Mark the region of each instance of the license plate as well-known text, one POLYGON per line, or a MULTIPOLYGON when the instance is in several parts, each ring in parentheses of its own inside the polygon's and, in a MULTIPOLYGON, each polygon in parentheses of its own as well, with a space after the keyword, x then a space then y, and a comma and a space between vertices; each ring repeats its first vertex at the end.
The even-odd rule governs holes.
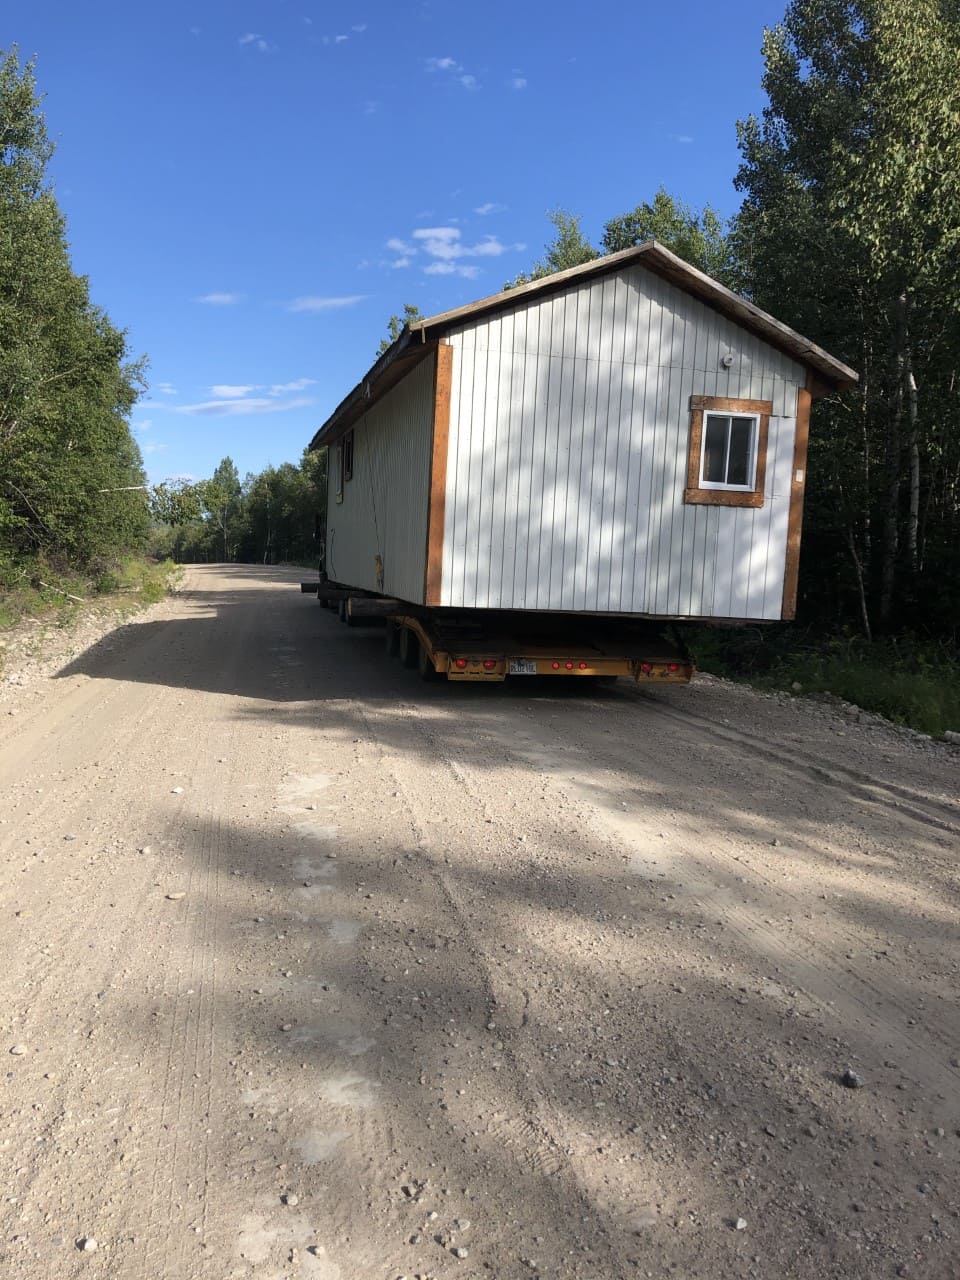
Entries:
POLYGON ((537 672, 536 661, 525 659, 512 659, 509 663, 508 674, 517 675, 535 675, 537 672))

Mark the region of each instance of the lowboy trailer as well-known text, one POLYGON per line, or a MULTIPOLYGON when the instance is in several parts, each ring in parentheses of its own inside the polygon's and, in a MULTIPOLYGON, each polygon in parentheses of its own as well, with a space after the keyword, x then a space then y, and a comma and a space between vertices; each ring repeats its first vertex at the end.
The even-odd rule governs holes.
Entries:
POLYGON ((301 582, 301 592, 317 595, 321 604, 334 609, 348 626, 374 622, 385 625, 386 652, 409 668, 417 668, 423 679, 496 683, 514 676, 568 677, 608 683, 625 676, 640 683, 687 684, 696 670, 680 633, 670 626, 573 614, 527 614, 505 611, 420 608, 404 601, 357 593, 348 587, 313 580, 301 582))

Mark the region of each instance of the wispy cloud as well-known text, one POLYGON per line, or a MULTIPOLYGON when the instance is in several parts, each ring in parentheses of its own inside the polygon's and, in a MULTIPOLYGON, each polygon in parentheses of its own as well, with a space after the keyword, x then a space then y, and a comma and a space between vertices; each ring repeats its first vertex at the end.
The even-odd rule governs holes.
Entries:
POLYGON ((364 300, 367 295, 327 296, 308 295, 293 299, 287 306, 287 310, 294 313, 307 312, 321 312, 331 310, 341 309, 352 306, 364 300))
POLYGON ((308 377, 303 377, 287 383, 270 385, 269 394, 272 396, 277 396, 302 391, 309 386, 316 384, 316 380, 308 377))
POLYGON ((238 293, 224 292, 213 292, 197 297, 195 301, 201 303, 214 306, 228 306, 235 305, 242 300, 242 295, 238 293))
POLYGON ((160 381, 152 384, 150 389, 163 395, 174 396, 178 394, 177 388, 170 381, 160 381))
POLYGON ((133 430, 138 433, 147 431, 154 425, 152 419, 146 419, 133 425, 133 430))
POLYGON ((694 143, 695 139, 693 136, 685 134, 675 134, 671 133, 667 135, 668 139, 679 144, 683 144, 685 145, 694 143))
POLYGON ((521 91, 527 88, 528 82, 526 78, 521 76, 517 76, 512 78, 508 81, 509 87, 516 91, 521 91))
POLYGON ((370 116, 377 114, 380 108, 381 103, 377 100, 366 100, 363 105, 363 115, 370 116))
POLYGON ((425 63, 427 73, 441 73, 453 82, 458 83, 466 90, 471 91, 479 89, 479 83, 476 76, 466 71, 462 64, 451 56, 426 58, 425 63))
POLYGON ((241 416, 282 412, 310 406, 315 402, 310 397, 294 397, 289 399, 258 397, 235 399, 218 399, 190 405, 179 406, 174 411, 184 415, 221 417, 226 416, 241 416))
POLYGON ((162 442, 149 442, 140 446, 141 453, 144 455, 150 455, 165 452, 168 446, 162 442))
POLYGON ((258 33, 248 32, 238 38, 238 43, 242 46, 249 46, 254 48, 261 53, 268 53, 274 51, 277 46, 272 46, 258 33))
POLYGON ((494 202, 487 202, 478 207, 474 208, 473 212, 480 216, 487 216, 496 213, 502 212, 506 210, 506 206, 500 203, 494 202))
POLYGON ((504 244, 498 237, 490 235, 474 243, 463 243, 461 228, 451 225, 414 229, 408 238, 392 237, 385 246, 399 256, 390 262, 380 264, 396 268, 410 267, 417 260, 426 275, 457 275, 471 280, 480 274, 480 268, 475 261, 470 260, 499 257, 506 253, 524 249, 524 244, 504 244))
POLYGON ((217 384, 210 387, 210 393, 217 398, 237 398, 246 396, 252 391, 258 389, 255 385, 248 385, 217 384))
POLYGON ((353 25, 350 29, 357 34, 363 34, 368 28, 368 23, 364 22, 359 24, 353 25))

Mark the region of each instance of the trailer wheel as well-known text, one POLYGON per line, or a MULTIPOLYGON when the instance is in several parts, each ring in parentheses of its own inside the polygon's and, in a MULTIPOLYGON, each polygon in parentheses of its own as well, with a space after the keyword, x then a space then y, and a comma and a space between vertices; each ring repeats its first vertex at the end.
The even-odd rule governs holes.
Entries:
POLYGON ((401 629, 398 623, 393 618, 387 618, 385 628, 385 647, 387 656, 393 658, 397 657, 399 653, 401 629))
POLYGON ((418 665, 418 658, 420 647, 418 638, 408 626, 400 626, 398 650, 401 663, 405 668, 412 668, 418 665))
POLYGON ((339 600, 337 609, 339 620, 349 627, 355 626, 355 621, 350 615, 348 611, 348 600, 339 600))
POLYGON ((443 674, 436 670, 427 651, 421 643, 417 642, 417 667, 422 680, 429 683, 437 682, 444 678, 443 674))

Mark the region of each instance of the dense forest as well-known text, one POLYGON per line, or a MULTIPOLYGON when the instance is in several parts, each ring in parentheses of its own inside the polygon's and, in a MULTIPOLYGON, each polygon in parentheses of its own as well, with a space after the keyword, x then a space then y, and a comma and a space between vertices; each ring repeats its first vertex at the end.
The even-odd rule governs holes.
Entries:
MULTIPOLYGON (((792 0, 781 24, 763 34, 765 110, 738 123, 740 210, 728 221, 710 207, 695 211, 663 189, 607 221, 595 246, 570 212, 553 212, 554 234, 541 259, 513 285, 654 237, 856 368, 862 376, 857 390, 818 401, 814 415, 801 575, 801 618, 822 630, 872 637, 909 632, 955 648, 960 608, 960 276, 960 5, 950 0, 792 0)), ((87 282, 70 270, 63 221, 44 174, 50 153, 30 67, 8 54, 0 70, 0 568, 5 581, 25 558, 41 554, 85 563, 139 546, 180 559, 311 560, 326 462, 315 455, 241 479, 229 457, 202 483, 158 485, 147 504, 135 490, 144 477, 126 418, 142 385, 142 369, 128 358, 123 334, 89 300, 87 282)), ((419 312, 409 305, 389 322, 390 339, 419 312)))

